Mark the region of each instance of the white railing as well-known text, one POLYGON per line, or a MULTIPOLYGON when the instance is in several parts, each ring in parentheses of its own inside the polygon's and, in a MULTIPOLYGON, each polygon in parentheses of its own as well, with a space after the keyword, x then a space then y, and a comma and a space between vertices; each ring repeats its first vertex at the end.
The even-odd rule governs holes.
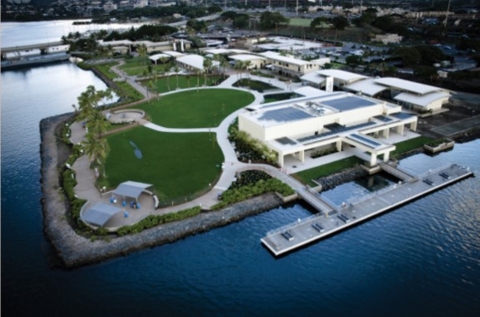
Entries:
POLYGON ((296 227, 296 226, 323 216, 325 215, 319 213, 307 217, 305 218, 300 219, 295 222, 285 225, 267 232, 267 236, 273 235, 278 233, 283 232, 288 229, 290 229, 296 227))
POLYGON ((422 179, 434 174, 435 174, 443 170, 450 168, 454 164, 446 164, 446 165, 433 169, 428 170, 428 171, 418 175, 417 177, 418 179, 422 179))

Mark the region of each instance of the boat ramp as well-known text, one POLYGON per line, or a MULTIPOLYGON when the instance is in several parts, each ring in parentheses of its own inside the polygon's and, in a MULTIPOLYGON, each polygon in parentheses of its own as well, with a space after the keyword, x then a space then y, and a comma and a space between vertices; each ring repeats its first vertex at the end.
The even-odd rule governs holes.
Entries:
POLYGON ((305 245, 338 232, 410 201, 460 180, 473 175, 470 169, 454 164, 434 169, 420 175, 414 176, 394 167, 388 165, 381 168, 394 175, 401 176, 402 181, 381 190, 368 195, 352 199, 338 206, 328 201, 317 193, 313 194, 309 189, 299 190, 298 194, 307 202, 317 209, 318 213, 304 219, 300 219, 296 222, 271 231, 260 241, 276 256, 284 254, 305 245))

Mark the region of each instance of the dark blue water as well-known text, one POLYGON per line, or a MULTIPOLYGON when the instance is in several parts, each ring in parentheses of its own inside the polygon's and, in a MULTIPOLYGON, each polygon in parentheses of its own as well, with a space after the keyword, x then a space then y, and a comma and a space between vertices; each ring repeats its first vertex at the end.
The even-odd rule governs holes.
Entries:
MULTIPOLYGON (((260 239, 267 231, 309 215, 311 211, 298 204, 276 209, 246 220, 171 244, 146 250, 102 263, 70 271, 50 268, 55 259, 42 231, 39 144, 40 140, 38 124, 41 118, 70 111, 78 96, 90 83, 103 90, 105 86, 90 73, 82 71, 69 63, 14 72, 2 72, 1 162, 2 262, 2 315, 9 316, 133 316, 152 315, 169 316, 478 316, 480 311, 480 178, 470 178, 406 205, 375 219, 276 260, 260 243, 260 239)), ((455 162, 480 171, 480 139, 466 144, 456 144, 455 150, 432 157, 417 155, 402 161, 400 166, 411 172, 421 172, 445 163, 455 162)))

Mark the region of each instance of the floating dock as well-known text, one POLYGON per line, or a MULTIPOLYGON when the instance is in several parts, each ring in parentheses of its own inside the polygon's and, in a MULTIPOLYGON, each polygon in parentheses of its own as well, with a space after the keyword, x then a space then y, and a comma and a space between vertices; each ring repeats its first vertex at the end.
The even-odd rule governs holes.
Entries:
MULTIPOLYGON (((431 192, 473 175, 469 169, 455 164, 451 164, 414 177, 404 177, 405 180, 376 192, 347 202, 338 207, 326 202, 317 193, 316 197, 319 202, 312 204, 311 195, 307 201, 320 212, 319 213, 271 231, 260 241, 276 256, 284 254, 312 242, 328 236, 364 221, 431 192)), ((400 170, 396 173, 402 173, 407 174, 400 170)))

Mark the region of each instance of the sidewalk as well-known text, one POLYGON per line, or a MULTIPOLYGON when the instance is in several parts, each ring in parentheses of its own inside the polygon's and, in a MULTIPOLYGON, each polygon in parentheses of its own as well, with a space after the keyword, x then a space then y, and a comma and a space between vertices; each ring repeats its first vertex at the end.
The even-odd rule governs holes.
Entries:
MULTIPOLYGON (((180 205, 163 208, 155 210, 150 198, 145 195, 141 195, 141 208, 137 210, 127 210, 129 216, 125 217, 119 213, 107 222, 105 228, 115 228, 125 225, 129 225, 139 221, 149 215, 156 215, 174 212, 198 206, 204 209, 209 209, 218 202, 218 196, 230 186, 238 172, 249 169, 262 170, 290 185, 294 190, 305 186, 278 169, 269 165, 257 164, 248 164, 239 162, 233 147, 228 139, 228 128, 238 115, 246 110, 240 109, 227 116, 218 127, 190 129, 175 129, 163 127, 145 120, 140 120, 141 125, 156 131, 176 133, 211 132, 216 134, 217 141, 222 151, 225 160, 222 166, 223 170, 219 180, 208 193, 198 198, 180 205)), ((89 206, 99 202, 109 204, 109 193, 101 195, 94 185, 96 178, 95 173, 90 167, 90 160, 85 156, 81 156, 71 168, 76 172, 78 185, 74 189, 79 198, 88 200, 89 206)), ((257 105, 263 102, 263 94, 252 90, 231 86, 240 78, 235 74, 230 76, 216 87, 204 87, 200 89, 225 88, 243 90, 251 93, 256 97, 251 105, 257 105)), ((82 141, 86 131, 82 127, 80 122, 75 122, 71 127, 71 141, 76 144, 82 141)), ((271 84, 283 90, 291 90, 293 86, 279 80, 250 75, 251 80, 257 80, 271 84)), ((135 81, 135 77, 126 76, 117 68, 122 64, 112 67, 112 70, 120 76, 124 78, 147 98, 147 90, 135 81)), ((183 89, 167 93, 163 95, 187 90, 183 89)))

